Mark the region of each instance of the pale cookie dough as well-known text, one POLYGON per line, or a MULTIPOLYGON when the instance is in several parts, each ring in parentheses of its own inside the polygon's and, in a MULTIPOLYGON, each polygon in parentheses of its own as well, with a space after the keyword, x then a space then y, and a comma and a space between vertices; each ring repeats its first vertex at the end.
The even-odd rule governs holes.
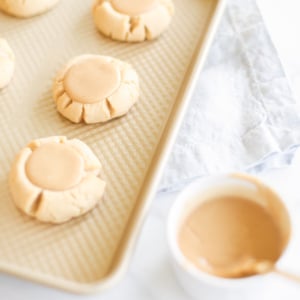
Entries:
POLYGON ((83 214, 94 208, 103 196, 106 184, 98 175, 101 169, 101 164, 89 147, 78 139, 69 140, 65 137, 50 137, 32 141, 19 153, 14 162, 10 173, 9 182, 11 192, 16 206, 28 215, 44 222, 57 223, 61 223, 83 214))
POLYGON ((170 23, 174 12, 174 6, 172 0, 97 0, 94 5, 93 10, 93 15, 96 26, 103 34, 115 40, 131 42, 138 42, 146 40, 151 40, 157 37, 166 30, 170 23))
POLYGON ((8 85, 11 80, 13 76, 15 65, 15 59, 14 54, 6 41, 6 40, 0 38, 0 89, 1 89, 8 85))
POLYGON ((6 13, 17 17, 24 18, 30 17, 41 14, 49 10, 56 5, 59 1, 60 0, 0 0, 0 10, 1 10, 6 13))
POLYGON ((103 122, 125 115, 137 101, 139 96, 139 82, 137 73, 129 64, 108 56, 90 55, 83 55, 71 60, 64 69, 60 72, 55 80, 53 90, 53 97, 55 101, 57 109, 64 117, 75 123, 84 122, 88 124, 103 122))

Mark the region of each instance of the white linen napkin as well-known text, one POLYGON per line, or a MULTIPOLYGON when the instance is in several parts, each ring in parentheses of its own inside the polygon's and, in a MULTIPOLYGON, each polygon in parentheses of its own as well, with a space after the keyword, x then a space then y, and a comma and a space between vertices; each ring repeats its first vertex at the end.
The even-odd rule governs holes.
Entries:
POLYGON ((289 148, 287 157, 281 155, 279 159, 280 163, 288 163, 290 157, 300 140, 300 108, 292 93, 276 51, 269 36, 262 18, 254 0, 229 0, 228 5, 211 49, 204 69, 201 74, 187 113, 165 171, 160 187, 160 191, 175 190, 193 178, 216 172, 243 169, 272 153, 282 152, 289 148))

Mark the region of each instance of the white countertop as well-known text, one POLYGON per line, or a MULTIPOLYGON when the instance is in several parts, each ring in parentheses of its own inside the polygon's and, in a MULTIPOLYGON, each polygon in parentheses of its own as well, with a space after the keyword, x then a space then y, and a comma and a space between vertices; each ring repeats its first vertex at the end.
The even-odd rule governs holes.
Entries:
POLYGON ((258 5, 264 18, 266 24, 274 44, 278 52, 296 97, 300 100, 300 40, 299 36, 300 20, 299 16, 300 6, 300 2, 293 0, 257 0, 258 5))
MULTIPOLYGON (((79 299, 90 300, 102 299, 103 300, 124 299, 136 300, 165 299, 180 300, 189 298, 177 283, 171 268, 168 256, 165 234, 165 221, 167 213, 177 194, 168 194, 166 195, 159 195, 155 198, 148 218, 145 224, 133 259, 128 273, 120 283, 111 290, 101 295, 81 296, 76 296, 51 289, 2 274, 0 276, 0 298, 6 300, 19 300, 23 299, 38 300, 48 300, 52 299, 63 300, 79 299)), ((300 27, 299 9, 300 3, 294 0, 257 0, 260 6, 273 40, 282 60, 293 89, 299 100, 300 98, 300 40, 298 31, 300 27)), ((274 284, 262 293, 262 299, 285 299, 294 300, 299 299, 300 289, 299 287, 284 280, 279 279, 274 284)), ((268 175, 275 182, 282 183, 282 178, 287 178, 289 170, 280 170, 268 175)), ((204 294, 200 299, 206 299, 204 294)), ((294 186, 298 184, 288 182, 294 186)))

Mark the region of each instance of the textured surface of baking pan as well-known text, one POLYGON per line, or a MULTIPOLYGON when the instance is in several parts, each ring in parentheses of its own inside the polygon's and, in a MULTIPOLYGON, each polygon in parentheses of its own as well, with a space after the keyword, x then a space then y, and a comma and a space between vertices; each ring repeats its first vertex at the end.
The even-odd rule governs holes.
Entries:
POLYGON ((16 73, 10 85, 0 93, 1 108, 0 113, 1 138, 0 157, 0 270, 31 280, 74 292, 82 293, 102 290, 111 286, 123 275, 133 251, 134 244, 158 182, 192 91, 224 6, 224 0, 175 0, 176 12, 171 27, 156 41, 134 44, 114 42, 100 35, 94 27, 91 15, 92 1, 62 0, 60 4, 47 14, 27 20, 16 19, 0 14, 0 34, 8 40, 16 55, 16 73), (14 207, 8 188, 7 176, 14 158, 18 151, 32 139, 53 135, 64 135, 70 138, 79 138, 90 146, 103 164, 107 190, 103 201, 91 213, 63 225, 49 225, 40 223, 24 215, 14 207), (141 97, 139 103, 124 117, 102 125, 75 125, 64 119, 56 112, 51 93, 52 82, 57 72, 70 58, 85 53, 110 55, 129 62, 136 68, 141 80, 141 97))

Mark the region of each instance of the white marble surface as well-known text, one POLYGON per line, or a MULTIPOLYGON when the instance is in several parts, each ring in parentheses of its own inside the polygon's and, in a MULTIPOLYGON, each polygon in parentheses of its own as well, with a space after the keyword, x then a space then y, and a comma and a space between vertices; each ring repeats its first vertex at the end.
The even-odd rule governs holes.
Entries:
MULTIPOLYGON (((168 256, 165 234, 165 219, 170 206, 177 194, 157 195, 154 200, 149 216, 145 224, 130 268, 127 274, 121 282, 111 290, 101 295, 81 296, 75 296, 24 281, 2 274, 0 276, 0 299, 7 300, 19 300, 23 299, 40 300, 48 300, 52 299, 63 300, 79 299, 90 300, 100 299, 105 300, 123 299, 138 300, 163 299, 181 300, 189 298, 177 283, 171 268, 168 256)), ((296 95, 300 98, 300 40, 298 31, 300 27, 299 9, 300 3, 294 0, 258 0, 275 44, 279 52, 296 95)), ((297 172, 290 168, 273 171, 266 175, 269 181, 293 197, 297 197, 298 191, 298 183, 295 174, 300 174, 300 163, 297 172)), ((261 299, 285 299, 294 300, 299 299, 300 288, 296 285, 279 278, 261 292, 261 299)), ((206 299, 205 295, 199 295, 199 299, 206 299)), ((229 299, 226 294, 223 299, 229 299)))
POLYGON ((299 14, 300 8, 300 2, 296 0, 257 0, 258 6, 259 6, 272 39, 276 47, 283 64, 286 72, 291 84, 291 86, 298 100, 300 100, 300 42, 299 34, 300 22, 299 14))

